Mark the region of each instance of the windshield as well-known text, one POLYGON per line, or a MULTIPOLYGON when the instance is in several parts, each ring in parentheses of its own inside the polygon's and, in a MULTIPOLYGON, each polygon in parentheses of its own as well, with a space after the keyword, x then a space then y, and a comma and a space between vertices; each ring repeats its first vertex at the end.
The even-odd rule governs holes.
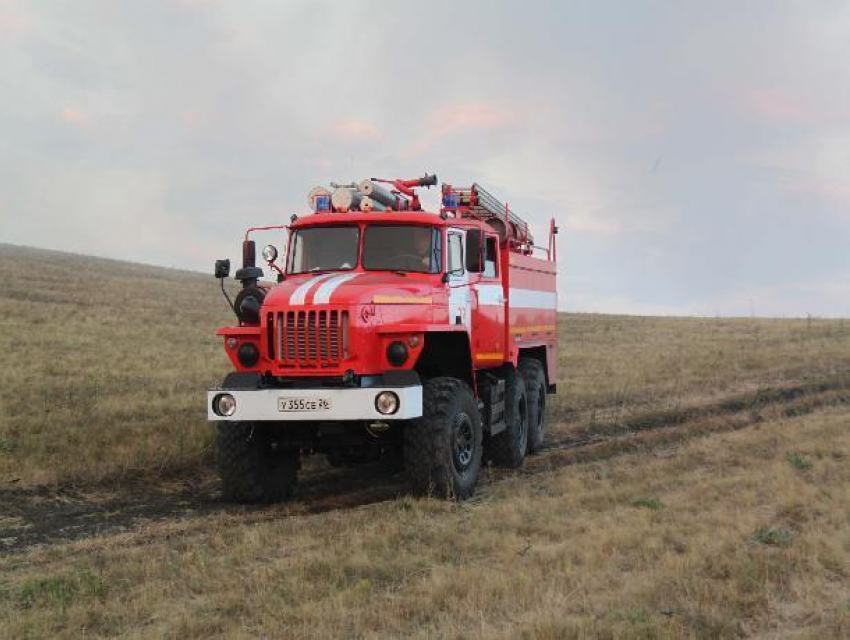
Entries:
MULTIPOLYGON (((441 269, 441 246, 439 230, 432 227, 409 225, 376 225, 367 226, 364 232, 362 266, 367 270, 404 271, 426 273, 438 273, 441 269)), ((294 232, 288 264, 288 273, 294 274, 324 271, 351 270, 357 266, 360 237, 360 228, 354 225, 333 227, 316 227, 300 229, 294 232)))
POLYGON ((302 229, 295 232, 292 242, 289 264, 289 273, 293 274, 309 272, 332 270, 350 270, 357 266, 360 229, 356 226, 342 226, 340 227, 319 227, 302 229))
POLYGON ((409 271, 427 273, 436 273, 440 271, 440 250, 439 233, 435 228, 409 225, 372 225, 365 229, 363 252, 363 268, 369 270, 409 271))

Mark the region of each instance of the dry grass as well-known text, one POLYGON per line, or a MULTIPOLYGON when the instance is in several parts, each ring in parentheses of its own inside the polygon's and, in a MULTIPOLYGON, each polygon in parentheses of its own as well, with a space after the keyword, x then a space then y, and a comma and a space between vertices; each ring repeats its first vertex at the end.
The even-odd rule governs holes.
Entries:
POLYGON ((695 440, 676 450, 657 449, 489 484, 475 501, 461 504, 405 498, 312 516, 289 515, 285 506, 258 514, 236 510, 191 519, 146 525, 134 532, 37 550, 0 561, 3 574, 0 618, 9 637, 88 633, 94 635, 204 636, 220 633, 230 636, 340 637, 361 636, 519 637, 726 637, 752 634, 839 637, 848 633, 847 513, 850 508, 850 436, 846 413, 831 412, 768 422, 752 429, 695 440), (802 451, 813 463, 805 472, 787 463, 787 451, 802 451))
POLYGON ((0 245, 0 351, 5 355, 0 382, 0 482, 18 479, 24 483, 95 480, 141 469, 157 469, 197 464, 208 456, 209 430, 204 411, 203 389, 218 382, 229 364, 213 331, 227 321, 227 311, 214 279, 193 273, 0 245))
MULTIPOLYGON (((562 360, 558 400, 550 407, 553 447, 528 462, 522 474, 489 470, 475 500, 459 504, 403 496, 311 514, 302 502, 261 510, 222 507, 155 521, 143 520, 126 532, 27 549, 0 558, 0 637, 91 636, 464 637, 847 637, 850 633, 850 539, 847 532, 850 515, 850 328, 842 321, 671 319, 568 315, 561 318, 562 360)), ((11 358, 0 379, 0 482, 91 482, 135 470, 205 468, 210 433, 203 421, 203 391, 226 367, 212 329, 226 318, 214 282, 199 275, 0 247, 0 339, 11 358), (35 278, 23 285, 24 260, 39 264, 35 278)))

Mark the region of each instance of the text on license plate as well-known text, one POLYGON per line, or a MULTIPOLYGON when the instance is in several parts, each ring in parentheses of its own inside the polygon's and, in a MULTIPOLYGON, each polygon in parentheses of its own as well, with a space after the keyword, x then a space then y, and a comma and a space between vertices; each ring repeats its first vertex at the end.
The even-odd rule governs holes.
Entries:
POLYGON ((331 404, 330 399, 324 398, 278 398, 278 408, 280 412, 306 412, 327 411, 331 409, 331 404))

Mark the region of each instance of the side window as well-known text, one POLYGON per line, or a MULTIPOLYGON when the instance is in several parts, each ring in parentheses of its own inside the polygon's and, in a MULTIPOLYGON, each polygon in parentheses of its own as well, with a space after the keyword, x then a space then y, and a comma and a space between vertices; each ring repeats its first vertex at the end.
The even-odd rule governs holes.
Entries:
POLYGON ((447 272, 450 273, 462 274, 464 271, 462 237, 459 233, 449 233, 447 237, 447 249, 448 254, 447 267, 447 272))
POLYGON ((487 236, 485 244, 483 277, 494 278, 498 277, 498 247, 496 238, 493 236, 487 236))

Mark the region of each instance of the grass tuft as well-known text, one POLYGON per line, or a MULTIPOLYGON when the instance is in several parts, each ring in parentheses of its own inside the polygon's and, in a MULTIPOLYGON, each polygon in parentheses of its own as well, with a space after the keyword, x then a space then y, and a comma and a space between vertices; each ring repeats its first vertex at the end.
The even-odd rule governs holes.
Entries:
POLYGON ((13 452, 15 448, 15 442, 12 438, 4 436, 0 436, 0 454, 8 454, 13 452))
POLYGON ((63 608, 75 601, 102 598, 107 594, 107 588, 105 582, 87 568, 81 568, 55 576, 51 576, 31 578, 21 584, 18 595, 18 603, 25 608, 30 608, 38 606, 58 605, 63 608))
POLYGON ((660 510, 665 507, 662 501, 653 497, 649 497, 639 496, 631 501, 632 506, 646 508, 653 510, 660 510))
POLYGON ((811 461, 805 458, 798 452, 791 451, 786 454, 786 459, 790 465, 796 469, 801 470, 809 469, 814 465, 811 461))
POLYGON ((756 542, 771 546, 787 547, 791 545, 795 536, 792 532, 786 531, 774 526, 769 527, 762 527, 757 530, 753 537, 756 542))

